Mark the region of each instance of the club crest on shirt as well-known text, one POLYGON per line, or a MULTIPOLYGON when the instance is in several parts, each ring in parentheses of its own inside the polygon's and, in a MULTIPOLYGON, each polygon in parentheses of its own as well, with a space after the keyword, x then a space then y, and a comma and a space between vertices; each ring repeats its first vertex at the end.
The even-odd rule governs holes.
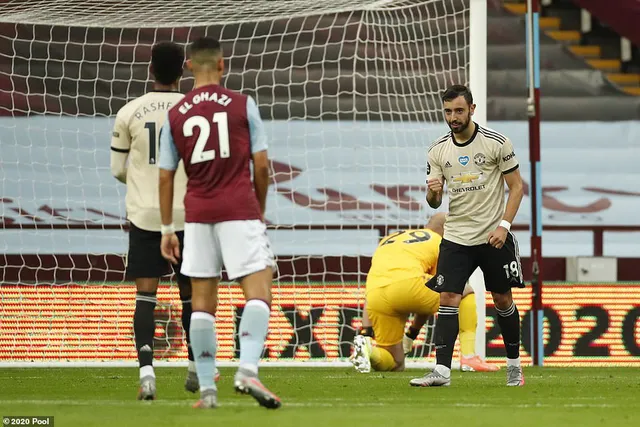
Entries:
POLYGON ((460 156, 458 159, 459 163, 463 166, 466 166, 469 162, 470 159, 469 156, 460 156))
POLYGON ((485 155, 482 153, 477 153, 474 157, 474 162, 476 166, 481 166, 485 163, 486 159, 485 155))

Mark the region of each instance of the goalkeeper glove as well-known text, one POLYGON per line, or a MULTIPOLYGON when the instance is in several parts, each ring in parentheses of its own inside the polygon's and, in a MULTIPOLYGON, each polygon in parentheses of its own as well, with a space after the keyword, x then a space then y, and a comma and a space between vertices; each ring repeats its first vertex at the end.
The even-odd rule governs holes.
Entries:
POLYGON ((402 343, 404 354, 407 355, 412 352, 413 347, 414 339, 410 338, 407 334, 404 334, 403 337, 402 343))
POLYGON ((414 341, 420 333, 420 329, 416 329, 412 324, 406 332, 403 337, 403 350, 405 355, 409 354, 412 350, 414 341))

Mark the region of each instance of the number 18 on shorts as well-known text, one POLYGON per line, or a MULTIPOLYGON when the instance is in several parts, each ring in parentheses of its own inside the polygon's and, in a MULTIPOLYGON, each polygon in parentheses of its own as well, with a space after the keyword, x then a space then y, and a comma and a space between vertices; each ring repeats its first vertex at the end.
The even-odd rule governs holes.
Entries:
POLYGON ((486 289, 491 292, 506 293, 513 287, 524 287, 518 244, 514 235, 509 233, 504 245, 499 249, 495 248, 488 244, 468 246, 462 245, 443 239, 441 243, 436 275, 428 282, 427 286, 437 292, 450 292, 462 294, 467 281, 476 268, 480 268, 483 272, 486 289))

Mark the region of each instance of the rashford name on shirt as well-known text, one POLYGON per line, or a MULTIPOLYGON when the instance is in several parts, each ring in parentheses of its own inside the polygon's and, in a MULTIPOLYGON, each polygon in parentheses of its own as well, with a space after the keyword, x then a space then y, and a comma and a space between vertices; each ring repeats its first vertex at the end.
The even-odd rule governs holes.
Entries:
POLYGON ((193 106, 205 101, 210 102, 215 102, 220 105, 226 107, 232 102, 232 98, 225 94, 221 94, 221 95, 216 92, 208 93, 210 92, 202 92, 193 96, 191 103, 185 100, 179 108, 179 112, 184 115, 190 110, 193 106))
POLYGON ((155 101, 150 103, 143 106, 140 110, 136 111, 134 117, 139 120, 140 120, 146 115, 159 110, 164 111, 171 109, 173 107, 173 103, 169 101, 170 102, 164 101, 159 101, 157 102, 155 101))

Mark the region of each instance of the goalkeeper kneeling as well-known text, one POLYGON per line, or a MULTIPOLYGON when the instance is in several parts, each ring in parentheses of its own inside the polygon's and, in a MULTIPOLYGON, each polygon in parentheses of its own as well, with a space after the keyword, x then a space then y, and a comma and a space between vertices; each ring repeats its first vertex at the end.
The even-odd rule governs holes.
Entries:
MULTIPOLYGON (((438 293, 426 287, 426 283, 435 273, 439 252, 440 243, 444 229, 445 215, 440 213, 433 216, 425 229, 399 231, 383 238, 374 254, 366 283, 366 303, 363 318, 363 326, 354 340, 354 350, 350 360, 358 372, 366 373, 373 369, 377 371, 404 371, 405 354, 411 353, 414 340, 427 320, 438 312, 440 297, 438 293), (408 317, 411 313, 415 314, 412 325, 405 334, 404 330, 408 317), (371 344, 375 337, 376 345, 371 344)), ((461 367, 462 371, 497 371, 499 367, 487 363, 475 354, 475 343, 477 319, 475 296, 471 287, 467 283, 459 309, 460 333, 461 367)))

